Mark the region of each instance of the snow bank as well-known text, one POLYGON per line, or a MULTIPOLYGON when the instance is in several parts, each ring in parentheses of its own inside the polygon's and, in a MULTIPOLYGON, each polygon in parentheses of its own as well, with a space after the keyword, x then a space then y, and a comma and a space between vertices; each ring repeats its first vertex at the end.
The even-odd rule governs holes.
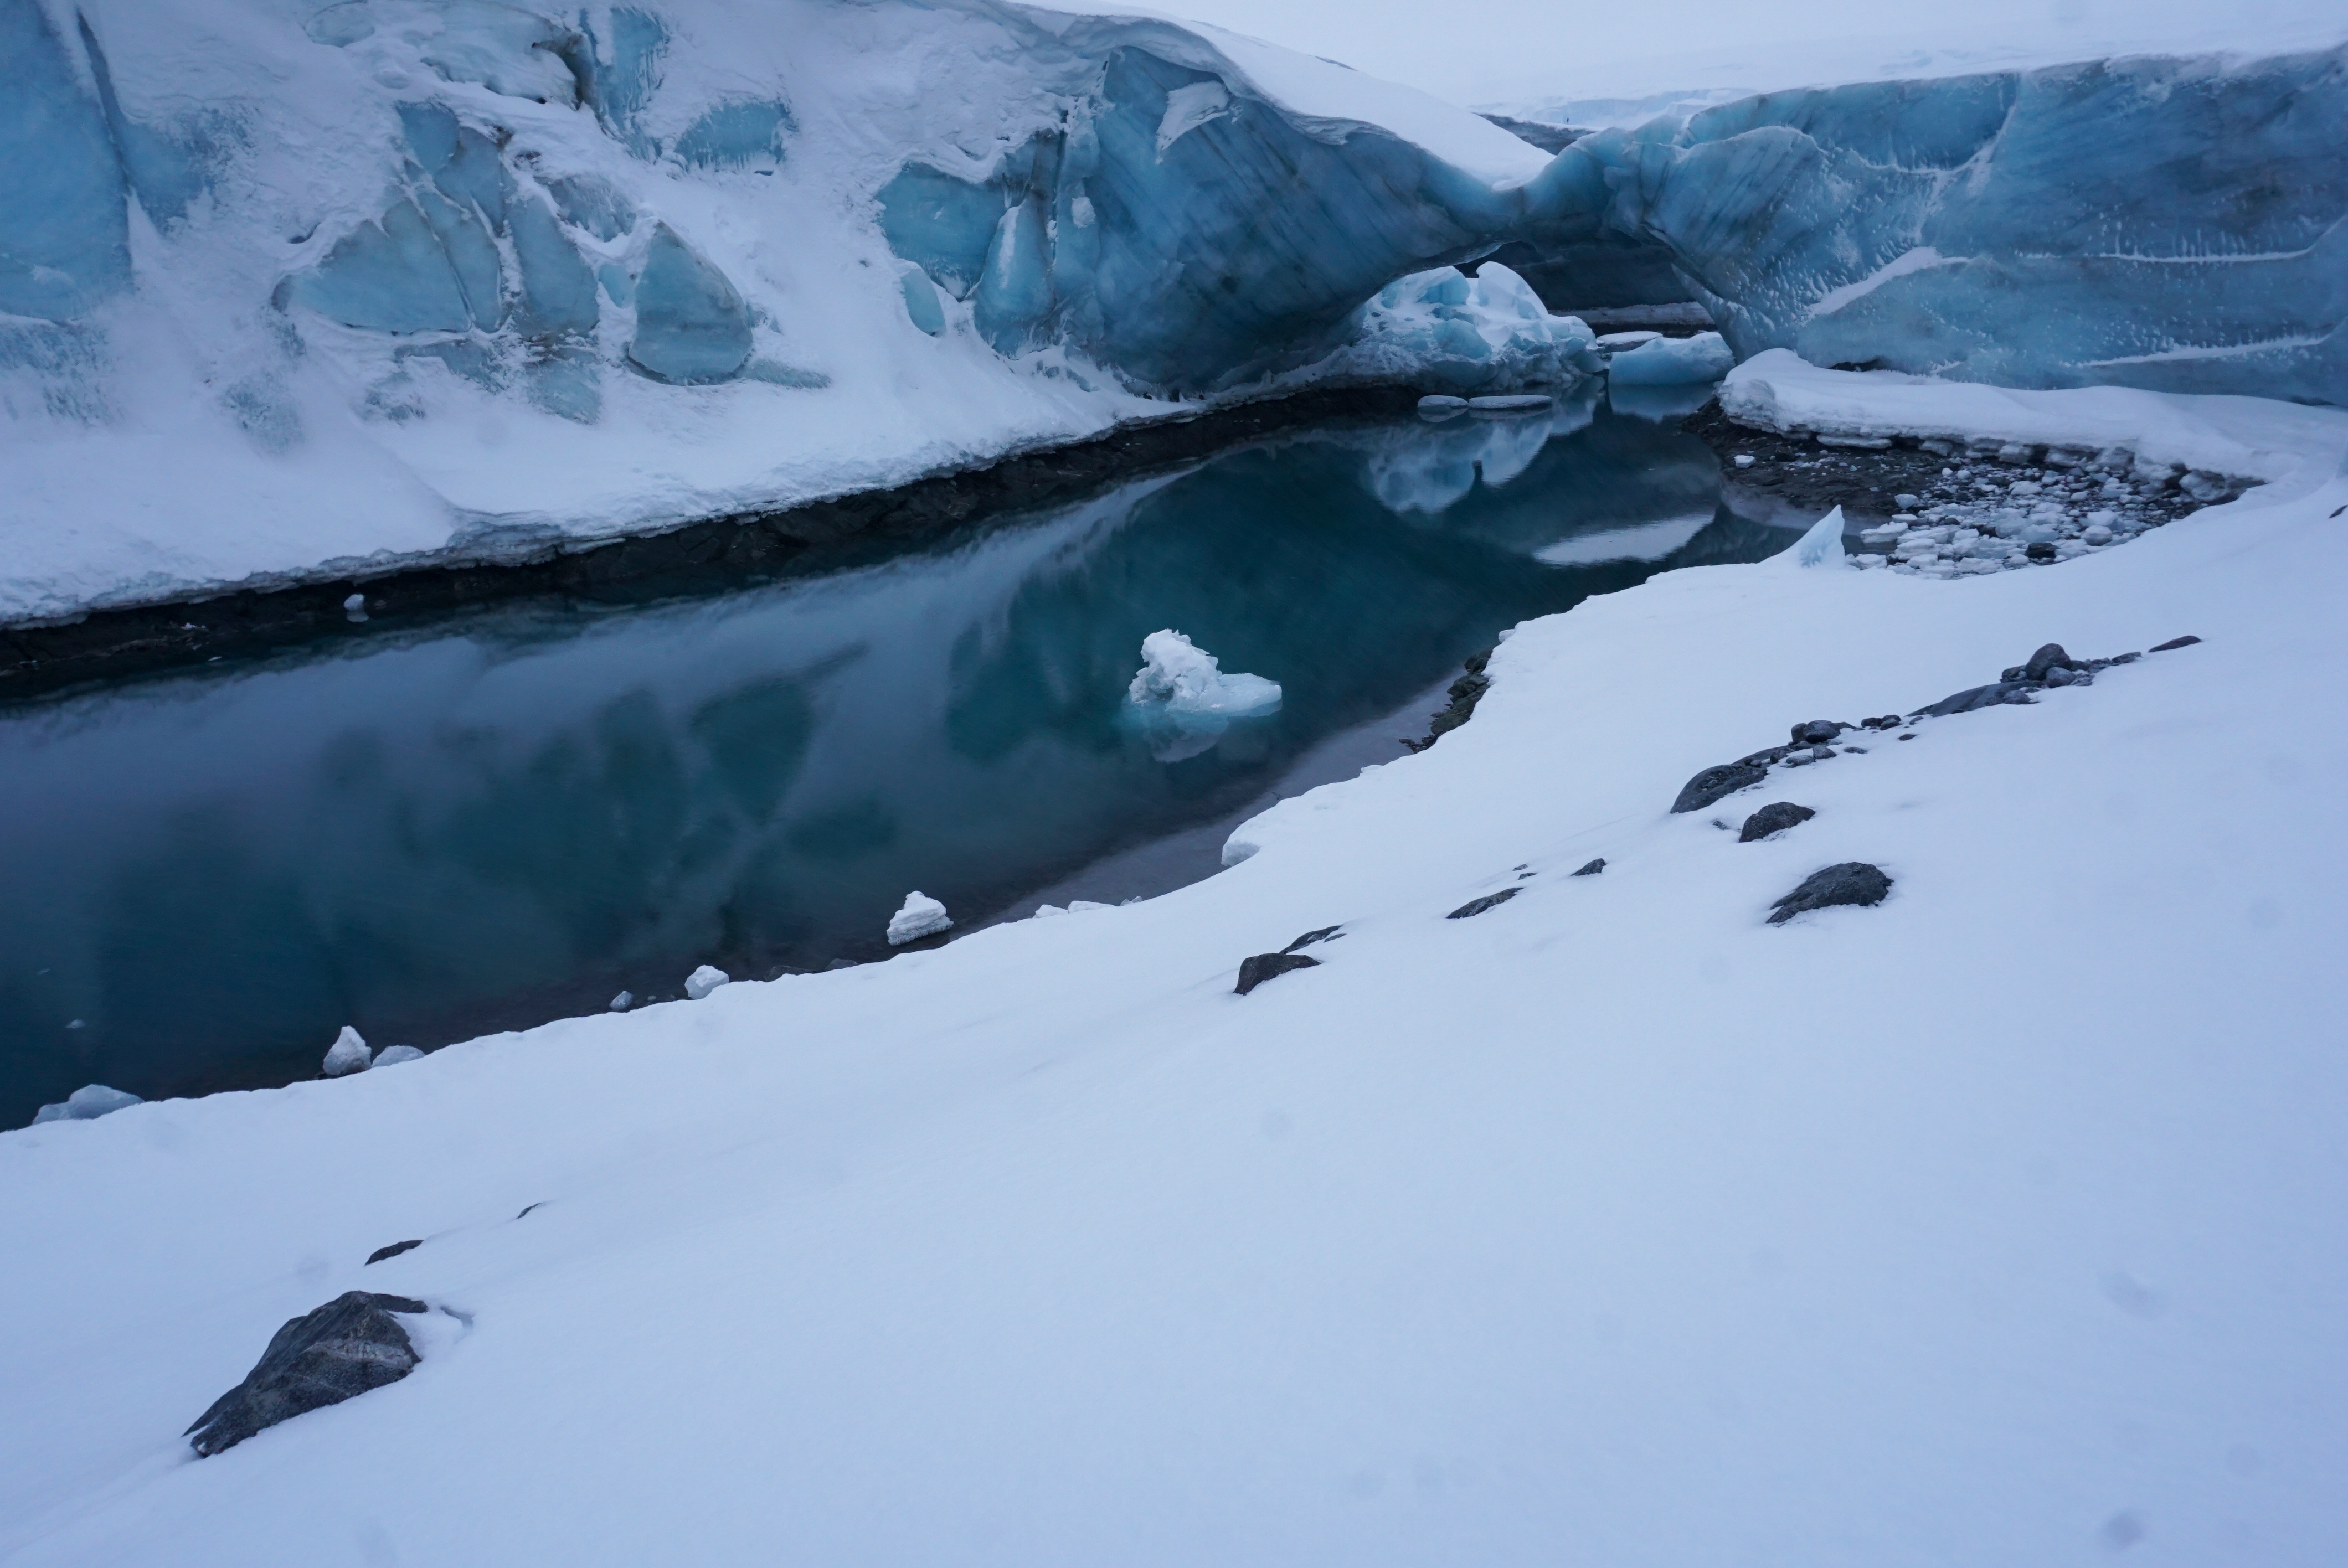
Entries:
POLYGON ((1679 572, 1523 627, 1491 659, 1492 691, 1443 745, 1283 804, 1234 871, 1106 917, 1005 923, 936 950, 446 1048, 403 1071, 164 1103, 0 1135, 0 1254, 27 1287, 1 1292, 0 1550, 15 1564, 569 1562, 1251 1563, 1556 1562, 1560 1539, 1592 1563, 1882 1564, 2100 1560, 2117 1543, 2185 1562, 2336 1563, 2347 1552, 2348 1154, 2333 971, 2348 932, 2348 843, 2335 826, 2348 730, 2329 721, 2348 664, 2348 484, 2328 436, 2291 478, 2089 560, 1960 585, 1768 564, 1679 572), (443 1303, 473 1327, 402 1381, 193 1461, 179 1435, 291 1317, 360 1286, 443 1303), (2017 706, 1933 721, 1704 812, 1666 813, 1687 777, 1818 720, 1912 711, 2058 641, 2082 656, 2143 649, 2186 632, 2206 639, 2017 706), (1820 867, 1852 860, 1894 879, 1888 901, 1767 925, 1770 905, 1820 867), (1239 961, 1335 923, 1318 967, 1232 996, 1239 961), (1760 843, 1714 827, 1782 797, 1818 815, 1760 843), (1446 913, 1511 886, 1508 904, 1455 922, 1446 913))
POLYGON ((2117 447, 2145 461, 2271 482, 2324 469, 2348 446, 2348 431, 2338 411, 2238 396, 2179 396, 2113 386, 2029 392, 1885 371, 1850 372, 1819 369, 1787 350, 1769 350, 1735 367, 1719 390, 1723 411, 1735 422, 1779 433, 1862 438, 1904 436, 1992 446, 2009 442, 2099 452, 2117 447))

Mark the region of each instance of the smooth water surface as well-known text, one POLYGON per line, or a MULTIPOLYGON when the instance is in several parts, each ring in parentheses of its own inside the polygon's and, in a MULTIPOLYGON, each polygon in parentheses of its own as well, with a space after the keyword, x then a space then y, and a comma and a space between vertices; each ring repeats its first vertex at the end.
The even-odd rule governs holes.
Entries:
POLYGON ((376 1046, 438 1043, 604 1007, 620 989, 665 999, 704 961, 742 979, 886 955, 885 922, 911 888, 943 899, 964 930, 1050 897, 1125 898, 1209 875, 1228 826, 1276 796, 1401 755, 1464 659, 1509 626, 1676 566, 1759 559, 1794 538, 1719 510, 1715 461, 1672 422, 1619 415, 1584 401, 1529 419, 1354 426, 1295 434, 1053 510, 987 520, 933 548, 847 570, 685 601, 623 608, 520 604, 409 630, 389 617, 319 649, 0 710, 0 1127, 91 1081, 151 1098, 306 1077, 345 1022, 376 1046), (1123 710, 1144 635, 1168 626, 1285 690, 1279 712, 1204 737, 1133 724, 1123 710))

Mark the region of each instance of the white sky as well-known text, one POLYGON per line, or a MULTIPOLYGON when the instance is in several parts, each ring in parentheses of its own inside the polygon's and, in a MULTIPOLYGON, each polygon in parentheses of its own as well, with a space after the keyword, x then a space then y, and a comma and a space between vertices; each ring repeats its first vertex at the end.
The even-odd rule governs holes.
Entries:
MULTIPOLYGON (((1227 27, 1480 108, 1574 97, 1632 97, 1690 87, 1756 87, 2044 63, 2146 49, 2271 49, 2312 46, 2348 38, 2348 0, 1804 0, 1800 5, 1757 5, 1750 0, 1141 0, 1134 6, 1227 27)), ((1084 9, 1083 0, 1048 0, 1058 8, 1084 9)))

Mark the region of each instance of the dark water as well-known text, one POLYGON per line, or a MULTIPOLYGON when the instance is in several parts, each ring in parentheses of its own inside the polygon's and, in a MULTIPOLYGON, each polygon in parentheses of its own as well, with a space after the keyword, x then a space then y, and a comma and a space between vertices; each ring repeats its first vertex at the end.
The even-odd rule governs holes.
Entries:
POLYGON ((345 1022, 377 1046, 438 1043, 602 1007, 620 989, 665 998, 703 961, 742 978, 882 955, 887 917, 912 887, 943 899, 964 928, 1052 900, 1151 894, 1210 873, 1228 827, 1272 798, 1401 754, 1464 658, 1509 625, 1678 566, 1760 559, 1796 537, 1720 511, 1714 457, 1673 425, 1576 405, 1534 419, 1309 431, 1046 512, 990 518, 937 547, 817 577, 697 600, 621 608, 524 604, 422 629, 372 622, 367 638, 0 711, 0 1127, 91 1081, 151 1098, 306 1077, 345 1022), (1120 719, 1142 637, 1163 626, 1285 689, 1278 712, 1184 745, 1120 719))

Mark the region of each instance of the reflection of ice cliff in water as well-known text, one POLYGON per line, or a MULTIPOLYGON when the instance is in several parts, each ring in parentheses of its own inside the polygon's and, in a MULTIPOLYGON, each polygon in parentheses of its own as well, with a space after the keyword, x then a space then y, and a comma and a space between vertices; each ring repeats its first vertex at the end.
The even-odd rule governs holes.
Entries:
MULTIPOLYGON (((1389 509, 1366 481, 1365 453, 1442 455, 1422 429, 1344 433, 1244 452, 922 556, 712 600, 577 615, 515 606, 454 627, 24 709, 0 721, 0 863, 15 895, 0 912, 0 947, 25 958, 0 979, 0 1037, 25 1042, 45 1087, 16 1114, 93 1080, 146 1093, 304 1072, 345 1021, 376 1040, 424 1043, 600 1006, 621 985, 657 988, 708 958, 741 976, 839 952, 836 933, 877 933, 909 886, 922 886, 972 919, 1107 852, 1237 808, 1318 739, 1395 709, 1508 624, 1637 580, 1653 568, 1634 561, 1567 573, 1534 565, 1530 552, 1573 530, 1683 513, 1710 491, 1702 446, 1655 427, 1604 418, 1550 443, 1508 484, 1478 483, 1441 515, 1389 509), (1169 764, 1117 719, 1143 637, 1174 625, 1238 669, 1278 672, 1284 705, 1169 764)), ((1672 559, 1751 558, 1768 535, 1726 520, 1672 559)))

